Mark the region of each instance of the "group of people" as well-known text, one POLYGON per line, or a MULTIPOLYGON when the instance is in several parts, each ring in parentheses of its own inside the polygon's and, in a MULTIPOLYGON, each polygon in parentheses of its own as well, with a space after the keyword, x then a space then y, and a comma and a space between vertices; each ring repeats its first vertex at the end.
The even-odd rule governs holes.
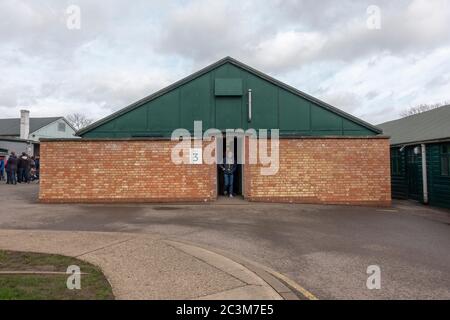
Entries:
POLYGON ((39 170, 40 164, 39 157, 31 157, 24 152, 18 157, 15 152, 11 152, 7 160, 4 158, 0 158, 0 181, 5 181, 5 172, 6 174, 6 183, 9 184, 25 183, 29 183, 33 181, 39 180, 39 170))

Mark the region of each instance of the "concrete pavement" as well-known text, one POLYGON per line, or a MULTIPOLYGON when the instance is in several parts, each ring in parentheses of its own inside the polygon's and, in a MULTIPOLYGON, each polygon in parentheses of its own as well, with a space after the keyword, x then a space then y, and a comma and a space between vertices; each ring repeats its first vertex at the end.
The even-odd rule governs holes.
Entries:
POLYGON ((0 249, 33 252, 60 254, 75 257, 94 264, 100 267, 111 284, 114 293, 117 299, 213 299, 277 300, 282 299, 281 295, 260 277, 244 266, 226 257, 195 246, 173 241, 167 241, 158 236, 137 234, 88 232, 0 230, 0 249))

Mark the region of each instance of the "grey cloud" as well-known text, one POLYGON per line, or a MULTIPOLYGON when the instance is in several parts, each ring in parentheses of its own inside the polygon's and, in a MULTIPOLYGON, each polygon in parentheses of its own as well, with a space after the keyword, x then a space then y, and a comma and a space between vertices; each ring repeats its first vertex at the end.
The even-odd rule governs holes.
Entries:
MULTIPOLYGON (((227 55, 231 55, 280 79, 288 79, 290 84, 307 87, 311 92, 348 111, 364 117, 377 119, 387 115, 379 114, 380 105, 413 103, 428 98, 424 93, 435 92, 429 99, 440 99, 449 82, 449 77, 432 73, 434 60, 425 65, 419 59, 428 59, 435 52, 450 47, 450 34, 447 29, 450 13, 448 1, 442 0, 355 1, 275 0, 271 1, 201 0, 175 2, 135 0, 132 4, 122 0, 110 0, 106 3, 89 0, 0 0, 0 67, 2 71, 0 87, 0 111, 14 113, 20 106, 29 104, 46 113, 61 113, 63 109, 79 108, 96 115, 105 115, 147 95, 205 65, 227 55), (69 31, 65 26, 65 10, 70 3, 81 7, 82 28, 78 31, 69 31), (366 28, 366 9, 372 3, 381 7, 382 29, 374 32, 366 28), (394 76, 410 84, 392 89, 384 80, 394 76), (413 77, 407 72, 414 67, 417 75, 426 70, 430 76, 413 77), (382 74, 384 65, 398 67, 382 74), (429 89, 408 92, 415 86, 429 89), (360 68, 372 74, 359 74, 360 68), (390 98, 386 92, 395 90, 390 98), (392 63, 390 57, 402 63, 392 63)), ((442 63, 438 69, 443 73, 449 73, 448 64, 442 63)))
POLYGON ((439 74, 436 76, 435 76, 426 84, 426 88, 430 89, 436 87, 448 85, 450 84, 450 76, 447 72, 447 74, 439 74))
POLYGON ((372 100, 378 96, 379 94, 379 92, 375 91, 372 91, 368 92, 365 96, 368 100, 372 100))
MULTIPOLYGON (((132 7, 127 1, 115 0, 110 0, 106 3, 87 0, 68 0, 64 1, 54 0, 31 1, 23 0, 0 0, 0 5, 2 9, 0 23, 0 36, 3 44, 12 44, 27 54, 41 57, 45 59, 72 59, 74 54, 83 46, 94 41, 101 41, 115 43, 126 42, 130 36, 124 38, 124 31, 128 32, 135 16, 139 15, 141 19, 145 19, 145 11, 142 7, 149 7, 147 1, 141 0, 135 0, 132 7), (66 10, 71 5, 79 6, 81 15, 81 28, 77 30, 71 30, 67 28, 67 20, 69 16, 66 10)), ((140 34, 146 33, 146 28, 142 27, 133 33, 140 34)), ((157 5, 163 1, 152 1, 152 5, 157 5)))
POLYGON ((197 61, 203 61, 220 58, 227 55, 231 55, 230 51, 239 52, 241 46, 245 45, 249 28, 243 28, 243 14, 236 6, 230 5, 224 1, 194 1, 174 10, 163 20, 164 26, 159 40, 157 44, 161 52, 192 58, 197 61))
POLYGON ((182 7, 169 14, 164 21, 166 27, 158 44, 162 52, 202 61, 227 55, 234 55, 256 61, 258 65, 276 72, 284 72, 294 66, 318 60, 336 60, 353 61, 362 57, 387 51, 391 53, 400 55, 411 49, 429 51, 442 44, 443 39, 450 40, 446 21, 450 18, 450 8, 444 1, 426 2, 422 0, 378 1, 381 12, 382 30, 368 30, 366 23, 368 16, 366 10, 374 1, 341 1, 337 4, 333 1, 292 0, 269 2, 262 4, 258 1, 246 2, 246 6, 240 6, 234 1, 215 1, 211 6, 209 1, 202 0, 187 3, 182 7), (277 53, 282 55, 283 59, 268 59, 267 45, 280 43, 277 53), (290 32, 294 35, 284 42, 279 40, 282 35, 290 32), (289 50, 291 54, 283 56, 285 50, 289 50), (432 29, 426 27, 433 23, 432 29), (259 14, 254 14, 256 7, 259 14))
POLYGON ((362 98, 358 94, 350 92, 339 92, 337 93, 328 93, 323 95, 322 94, 320 98, 325 101, 350 113, 354 113, 356 111, 361 107, 362 103, 362 98))
POLYGON ((373 1, 363 1, 341 0, 337 4, 335 0, 324 0, 320 1, 314 0, 281 0, 275 2, 270 11, 274 19, 274 25, 280 21, 287 21, 294 26, 299 25, 306 30, 317 29, 327 31, 331 30, 344 23, 355 16, 365 16, 368 5, 373 4, 373 1))
POLYGON ((10 86, 6 86, 4 83, 0 88, 0 107, 5 108, 11 108, 25 106, 33 105, 36 101, 36 93, 35 88, 29 85, 10 86))
POLYGON ((16 107, 18 104, 18 92, 15 91, 10 88, 3 88, 1 89, 0 90, 0 107, 5 108, 16 107))
MULTIPOLYGON (((266 66, 277 72, 284 72, 293 66, 322 60, 354 62, 362 58, 387 52, 391 54, 401 56, 412 51, 419 53, 431 51, 450 41, 450 34, 448 30, 448 22, 450 18, 450 3, 443 1, 428 2, 417 0, 416 1, 400 2, 387 1, 379 2, 382 23, 380 30, 369 30, 366 25, 365 9, 372 2, 360 2, 349 10, 350 14, 344 15, 348 20, 337 19, 330 22, 329 27, 325 29, 317 28, 309 32, 315 32, 317 40, 305 46, 301 44, 308 40, 299 32, 297 39, 293 38, 290 44, 290 48, 297 47, 287 59, 279 60, 274 59, 274 62, 266 66), (309 50, 313 54, 306 54, 309 50)), ((253 48, 253 57, 257 57, 265 54, 265 50, 258 52, 258 48, 253 48)), ((275 42, 276 38, 272 38, 268 43, 275 42)), ((330 9, 339 7, 329 5, 330 9)))

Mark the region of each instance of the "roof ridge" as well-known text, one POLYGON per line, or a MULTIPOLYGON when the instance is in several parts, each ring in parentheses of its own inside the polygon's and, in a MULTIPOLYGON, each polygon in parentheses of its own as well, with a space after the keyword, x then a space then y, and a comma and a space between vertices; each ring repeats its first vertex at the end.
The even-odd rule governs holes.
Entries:
MULTIPOLYGON (((0 129, 0 133, 2 136, 9 135, 20 135, 20 118, 5 118, 0 120, 0 122, 2 125, 0 129)), ((66 119, 62 116, 58 116, 56 117, 30 117, 30 133, 38 130, 55 122, 63 120, 68 123, 66 119)))
POLYGON ((415 117, 422 116, 431 112, 436 111, 440 109, 450 107, 450 103, 449 105, 445 105, 435 108, 422 112, 410 115, 396 119, 384 122, 377 125, 378 126, 383 125, 397 121, 407 120, 412 118, 415 117))
POLYGON ((450 105, 446 105, 422 113, 379 124, 379 127, 383 129, 387 135, 391 136, 391 145, 396 145, 427 142, 448 139, 450 138, 450 127, 448 124, 450 120, 450 105))

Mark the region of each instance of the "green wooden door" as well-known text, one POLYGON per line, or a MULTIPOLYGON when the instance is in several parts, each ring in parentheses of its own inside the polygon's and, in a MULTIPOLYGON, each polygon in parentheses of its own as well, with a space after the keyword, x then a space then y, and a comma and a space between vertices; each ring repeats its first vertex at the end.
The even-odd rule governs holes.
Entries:
POLYGON ((450 143, 442 143, 438 144, 433 144, 427 145, 427 156, 428 178, 429 203, 434 206, 450 208, 450 170, 449 172, 450 164, 450 143))
POLYGON ((421 172, 421 158, 420 154, 414 154, 414 148, 409 148, 407 151, 407 174, 408 192, 408 196, 410 199, 419 200, 421 199, 421 181, 422 177, 421 172))

